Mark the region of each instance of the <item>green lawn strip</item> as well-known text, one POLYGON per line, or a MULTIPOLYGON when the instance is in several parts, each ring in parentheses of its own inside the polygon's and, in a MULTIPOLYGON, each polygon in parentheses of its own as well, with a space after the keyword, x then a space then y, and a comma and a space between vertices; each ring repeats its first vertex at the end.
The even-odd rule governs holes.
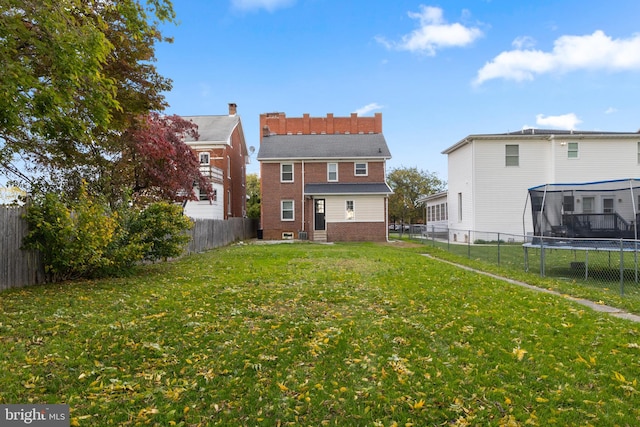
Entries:
MULTIPOLYGON (((640 314, 640 285, 635 283, 633 271, 625 270, 625 284, 621 295, 619 276, 619 265, 608 268, 602 266, 607 264, 607 254, 603 253, 598 257, 590 255, 591 266, 589 279, 585 280, 583 271, 570 271, 569 266, 574 259, 572 251, 555 251, 553 258, 554 262, 547 265, 547 277, 541 277, 539 273, 540 267, 539 253, 531 251, 529 257, 529 272, 524 271, 524 258, 522 246, 506 245, 501 246, 501 264, 497 264, 497 248, 478 247, 473 249, 471 258, 458 246, 455 251, 447 251, 445 246, 433 246, 429 240, 424 246, 414 249, 414 251, 428 253, 437 257, 507 277, 578 298, 582 298, 619 308, 635 314, 640 314)), ((625 263, 632 267, 633 261, 631 255, 625 253, 625 263)))
POLYGON ((135 278, 32 287, 0 293, 0 371, 0 403, 69 403, 73 425, 315 425, 389 426, 394 425, 639 425, 640 401, 637 389, 640 355, 640 325, 589 310, 560 297, 535 292, 426 258, 415 250, 371 244, 238 245, 188 257, 171 263, 148 266, 135 278))

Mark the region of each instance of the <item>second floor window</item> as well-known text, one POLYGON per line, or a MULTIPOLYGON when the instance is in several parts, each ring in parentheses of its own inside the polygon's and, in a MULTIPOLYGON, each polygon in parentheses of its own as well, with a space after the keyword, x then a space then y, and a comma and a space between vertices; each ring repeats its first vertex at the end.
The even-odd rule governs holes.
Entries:
POLYGON ((338 181, 338 164, 336 163, 328 163, 327 166, 327 180, 331 182, 334 181, 338 181))
POLYGON ((355 163, 354 174, 357 176, 364 176, 368 175, 368 164, 366 163, 355 163))
POLYGON ((574 158, 578 158, 578 143, 576 142, 569 142, 567 146, 567 150, 568 158, 570 159, 574 158))
POLYGON ((519 145, 505 145, 505 166, 519 166, 519 145))
POLYGON ((281 182, 293 182, 293 164, 291 163, 285 163, 281 164, 281 182))
POLYGON ((209 153, 200 153, 199 155, 200 165, 209 165, 210 163, 210 158, 209 153))

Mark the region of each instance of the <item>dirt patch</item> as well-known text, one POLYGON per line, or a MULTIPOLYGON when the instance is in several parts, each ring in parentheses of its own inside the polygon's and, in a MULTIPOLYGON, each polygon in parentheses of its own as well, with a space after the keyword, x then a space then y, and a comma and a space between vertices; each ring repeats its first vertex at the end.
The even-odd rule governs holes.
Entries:
POLYGON ((390 240, 390 241, 382 243, 379 244, 385 246, 401 247, 405 247, 409 248, 418 247, 424 246, 424 245, 420 243, 404 241, 400 240, 390 240))

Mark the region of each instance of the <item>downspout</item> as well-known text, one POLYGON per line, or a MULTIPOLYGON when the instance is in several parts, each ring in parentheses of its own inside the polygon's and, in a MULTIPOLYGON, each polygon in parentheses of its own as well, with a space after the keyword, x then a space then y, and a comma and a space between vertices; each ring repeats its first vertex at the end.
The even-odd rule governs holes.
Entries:
POLYGON ((390 242, 389 237, 389 232, 388 215, 388 211, 389 199, 388 194, 386 198, 385 196, 385 226, 386 232, 385 230, 386 238, 386 242, 390 242))
POLYGON ((303 159, 302 162, 302 178, 301 182, 302 186, 301 191, 302 198, 301 202, 302 206, 302 230, 300 231, 304 232, 305 230, 306 215, 305 202, 305 193, 304 189, 305 185, 305 164, 303 159))

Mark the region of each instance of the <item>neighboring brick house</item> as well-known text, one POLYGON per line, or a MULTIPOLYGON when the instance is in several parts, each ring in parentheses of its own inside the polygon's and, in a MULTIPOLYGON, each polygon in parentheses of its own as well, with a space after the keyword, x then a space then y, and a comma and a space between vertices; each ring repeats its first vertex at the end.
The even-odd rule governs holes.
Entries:
POLYGON ((386 161, 392 157, 382 132, 382 116, 379 112, 373 117, 359 117, 355 113, 348 117, 335 117, 331 114, 318 118, 305 114, 300 118, 287 118, 284 113, 267 113, 260 116, 261 137, 258 158, 260 165, 261 187, 261 227, 263 238, 272 240, 289 239, 307 239, 319 241, 386 241, 388 237, 388 197, 392 192, 386 182, 386 161))
POLYGON ((201 200, 185 202, 185 215, 196 218, 226 219, 232 217, 246 217, 246 190, 245 186, 246 172, 246 166, 249 162, 249 155, 246 144, 240 117, 237 114, 237 104, 229 103, 229 115, 189 116, 181 117, 192 122, 198 126, 199 139, 188 138, 184 141, 195 151, 200 161, 201 172, 211 180, 214 192, 211 200, 196 187, 194 189, 201 200))

